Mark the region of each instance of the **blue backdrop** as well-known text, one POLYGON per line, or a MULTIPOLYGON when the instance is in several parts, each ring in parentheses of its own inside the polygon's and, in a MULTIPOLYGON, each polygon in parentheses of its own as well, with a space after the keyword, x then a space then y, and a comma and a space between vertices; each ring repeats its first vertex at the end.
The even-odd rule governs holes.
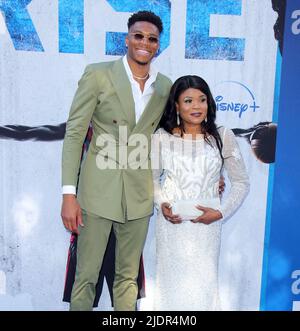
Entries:
POLYGON ((285 21, 284 44, 281 71, 281 75, 276 152, 276 162, 274 168, 274 179, 273 192, 268 196, 273 202, 269 204, 270 208, 266 228, 265 248, 261 304, 261 310, 300 310, 300 277, 299 232, 300 162, 299 129, 300 117, 300 97, 299 90, 300 68, 300 1, 290 0, 287 4, 285 21))

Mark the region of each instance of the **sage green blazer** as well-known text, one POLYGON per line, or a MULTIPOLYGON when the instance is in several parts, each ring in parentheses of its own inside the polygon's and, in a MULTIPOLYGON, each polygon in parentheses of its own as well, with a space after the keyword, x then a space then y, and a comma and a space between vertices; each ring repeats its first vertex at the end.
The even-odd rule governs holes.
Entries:
POLYGON ((151 137, 159 122, 169 94, 171 82, 167 77, 159 73, 155 82, 154 92, 138 122, 135 124, 135 110, 130 83, 122 61, 120 60, 88 65, 79 82, 72 104, 66 127, 66 132, 63 145, 62 162, 62 185, 72 185, 77 186, 79 172, 80 172, 77 196, 80 206, 88 212, 119 222, 124 222, 126 212, 128 221, 151 215, 153 211, 153 190, 152 175, 149 158, 151 137), (93 136, 87 154, 80 167, 82 147, 90 122, 93 128, 93 136), (136 134, 144 134, 144 141, 147 147, 143 146, 145 153, 136 153, 139 146, 134 147, 136 134), (125 153, 128 160, 127 164, 121 170, 120 161, 120 155, 125 153), (103 134, 107 135, 113 143, 111 144, 103 143, 103 134), (102 163, 108 162, 111 169, 103 169, 102 163), (127 134, 119 135, 119 129, 120 125, 127 134), (120 146, 123 152, 118 154, 120 146), (126 201, 126 211, 123 205, 126 201))

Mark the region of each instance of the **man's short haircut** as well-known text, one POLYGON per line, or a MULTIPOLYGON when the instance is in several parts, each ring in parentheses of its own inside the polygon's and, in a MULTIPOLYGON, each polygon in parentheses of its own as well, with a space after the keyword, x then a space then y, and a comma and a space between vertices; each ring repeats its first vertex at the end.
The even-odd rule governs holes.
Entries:
POLYGON ((158 29, 160 34, 163 30, 163 24, 159 16, 155 15, 153 12, 149 11, 138 11, 130 16, 130 17, 127 24, 129 30, 131 26, 137 22, 143 21, 148 22, 154 24, 158 29))

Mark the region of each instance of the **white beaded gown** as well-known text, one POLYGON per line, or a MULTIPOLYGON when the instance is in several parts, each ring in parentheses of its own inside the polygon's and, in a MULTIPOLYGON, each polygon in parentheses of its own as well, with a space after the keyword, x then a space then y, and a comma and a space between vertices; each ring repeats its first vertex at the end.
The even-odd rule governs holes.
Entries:
POLYGON ((164 201, 173 204, 179 200, 195 200, 200 202, 204 199, 219 199, 218 189, 220 176, 222 169, 222 161, 214 138, 209 137, 210 143, 205 142, 203 136, 195 140, 178 137, 170 134, 161 128, 153 135, 151 156, 154 186, 154 202, 158 210, 156 224, 156 272, 154 302, 154 310, 166 311, 177 310, 202 311, 207 310, 221 310, 218 289, 218 265, 222 224, 240 205, 244 199, 249 189, 249 181, 241 154, 233 132, 229 129, 222 127, 218 129, 223 143, 224 168, 227 172, 231 186, 226 201, 221 201, 219 209, 223 216, 221 220, 208 225, 190 222, 186 220, 179 224, 173 224, 165 219, 161 212, 160 206, 164 201))

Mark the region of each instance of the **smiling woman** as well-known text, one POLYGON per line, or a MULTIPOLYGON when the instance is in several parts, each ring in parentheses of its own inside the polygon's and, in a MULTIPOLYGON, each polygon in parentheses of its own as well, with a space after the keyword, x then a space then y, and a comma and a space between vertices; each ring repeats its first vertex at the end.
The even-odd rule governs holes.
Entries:
POLYGON ((180 118, 185 123, 185 127, 187 130, 187 126, 191 130, 192 130, 196 133, 202 134, 201 123, 207 121, 207 113, 208 109, 207 102, 207 98, 205 94, 201 91, 193 88, 189 88, 180 95, 176 104, 177 115, 180 123, 180 118))
POLYGON ((169 98, 161 122, 161 127, 152 138, 152 164, 160 165, 156 168, 152 166, 154 186, 154 201, 158 211, 156 226, 156 279, 154 303, 155 310, 221 310, 218 285, 218 271, 221 237, 222 223, 238 209, 248 192, 249 186, 248 178, 242 156, 232 131, 223 127, 217 127, 215 122, 216 116, 216 105, 208 85, 201 77, 188 75, 178 78, 172 86, 169 98), (226 200, 221 201, 219 193, 219 179, 224 167, 227 172, 232 186, 226 200), (180 137, 174 138, 179 133, 180 137))

